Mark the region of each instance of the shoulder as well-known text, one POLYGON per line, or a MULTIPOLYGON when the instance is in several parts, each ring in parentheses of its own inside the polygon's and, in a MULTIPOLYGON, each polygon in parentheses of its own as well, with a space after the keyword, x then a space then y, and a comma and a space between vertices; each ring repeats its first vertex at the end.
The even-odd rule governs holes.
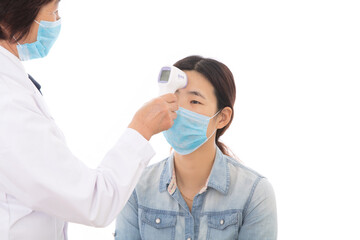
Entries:
POLYGON ((136 187, 134 192, 137 202, 139 208, 145 208, 160 209, 171 210, 173 202, 170 194, 166 191, 167 181, 163 179, 164 175, 164 172, 168 166, 169 158, 161 161, 146 168, 143 173, 136 187))
POLYGON ((13 78, 10 76, 4 75, 0 73, 0 107, 2 114, 5 114, 5 111, 8 111, 9 116, 20 115, 16 118, 23 118, 34 115, 43 117, 44 115, 50 118, 50 114, 47 112, 47 108, 42 98, 38 97, 33 89, 30 88, 33 86, 24 86, 24 84, 32 84, 30 80, 23 79, 17 78, 13 78), (26 83, 27 80, 30 83, 26 83))
POLYGON ((168 158, 163 159, 165 160, 161 160, 161 161, 148 166, 145 168, 140 181, 143 180, 145 180, 146 181, 155 176, 158 175, 160 176, 166 164, 167 164, 168 158))
POLYGON ((256 171, 251 168, 246 166, 237 160, 231 157, 224 155, 224 160, 227 162, 227 166, 229 167, 230 174, 235 175, 240 177, 245 178, 252 181, 255 181, 262 178, 266 178, 265 177, 256 171))
POLYGON ((164 168, 167 163, 168 158, 165 159, 157 163, 151 165, 145 168, 139 181, 135 189, 137 193, 152 191, 159 188, 160 178, 164 168))
POLYGON ((9 89, 14 90, 21 91, 33 91, 32 84, 30 80, 29 82, 28 76, 23 65, 20 60, 19 60, 14 56, 10 56, 13 55, 0 47, 0 66, 2 66, 0 69, 0 76, 1 84, 5 84, 7 85, 9 89))
POLYGON ((0 94, 1 94, 0 96, 5 96, 3 95, 8 94, 10 93, 9 88, 7 82, 2 74, 0 72, 0 94))
POLYGON ((247 197, 251 198, 255 195, 265 197, 269 195, 273 195, 273 189, 271 184, 267 178, 261 174, 254 170, 248 167, 236 160, 230 157, 225 156, 225 161, 227 161, 227 165, 229 169, 230 179, 230 183, 231 181, 230 187, 233 192, 237 192, 239 189, 243 189, 242 193, 247 192, 247 197))

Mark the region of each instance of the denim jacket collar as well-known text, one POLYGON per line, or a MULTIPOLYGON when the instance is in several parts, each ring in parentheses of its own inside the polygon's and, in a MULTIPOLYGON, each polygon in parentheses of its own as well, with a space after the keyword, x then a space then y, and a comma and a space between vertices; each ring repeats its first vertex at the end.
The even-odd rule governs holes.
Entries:
MULTIPOLYGON (((229 168, 226 159, 224 155, 218 147, 216 153, 215 160, 209 177, 208 186, 222 193, 223 194, 227 194, 229 189, 230 181, 230 177, 229 168)), ((167 188, 171 181, 173 171, 173 167, 174 163, 173 162, 174 156, 175 155, 171 154, 166 161, 165 165, 160 177, 159 190, 161 192, 167 191, 167 188)))

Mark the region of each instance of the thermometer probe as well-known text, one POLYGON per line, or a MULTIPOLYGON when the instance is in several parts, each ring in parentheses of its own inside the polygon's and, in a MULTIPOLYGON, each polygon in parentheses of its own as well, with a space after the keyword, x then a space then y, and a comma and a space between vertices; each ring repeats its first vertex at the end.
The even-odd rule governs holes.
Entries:
POLYGON ((178 68, 174 66, 166 66, 161 69, 161 70, 159 74, 158 81, 158 83, 160 91, 160 95, 163 95, 169 93, 175 93, 177 89, 184 88, 187 86, 187 77, 185 73, 181 70, 178 68))

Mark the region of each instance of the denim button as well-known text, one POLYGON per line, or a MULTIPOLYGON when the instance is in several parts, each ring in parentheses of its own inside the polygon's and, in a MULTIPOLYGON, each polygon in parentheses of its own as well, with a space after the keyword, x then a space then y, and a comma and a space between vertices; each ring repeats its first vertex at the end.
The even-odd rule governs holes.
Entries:
POLYGON ((222 218, 220 221, 221 226, 222 225, 224 224, 224 220, 222 218))
POLYGON ((191 240, 190 236, 188 239, 187 237, 187 240, 191 240))
POLYGON ((154 221, 158 224, 161 222, 160 218, 158 218, 154 221))

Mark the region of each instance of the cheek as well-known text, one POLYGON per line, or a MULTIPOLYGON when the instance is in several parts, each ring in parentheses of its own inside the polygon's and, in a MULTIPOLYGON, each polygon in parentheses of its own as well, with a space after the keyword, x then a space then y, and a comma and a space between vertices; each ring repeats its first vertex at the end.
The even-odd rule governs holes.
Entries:
POLYGON ((60 19, 59 15, 55 13, 52 13, 48 16, 47 21, 52 21, 52 22, 56 21, 60 19))
POLYGON ((37 39, 37 35, 39 26, 38 24, 34 22, 31 27, 29 33, 26 37, 26 38, 21 41, 23 43, 32 43, 36 41, 37 39))

